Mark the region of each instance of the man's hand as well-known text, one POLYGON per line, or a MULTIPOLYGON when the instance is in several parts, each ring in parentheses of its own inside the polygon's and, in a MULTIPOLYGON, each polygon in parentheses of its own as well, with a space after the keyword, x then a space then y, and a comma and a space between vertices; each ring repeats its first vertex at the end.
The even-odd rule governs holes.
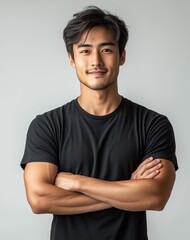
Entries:
POLYGON ((161 170, 162 166, 160 159, 158 159, 154 160, 153 157, 150 157, 143 161, 138 167, 135 172, 132 173, 131 178, 132 179, 154 179, 160 172, 160 168, 161 170))
MULTIPOLYGON (((76 188, 77 181, 75 181, 79 175, 72 174, 72 173, 65 172, 61 172, 59 173, 58 173, 56 178, 55 181, 55 186, 56 186, 65 190, 71 191, 76 188)), ((81 175, 80 177, 82 177, 81 175)))

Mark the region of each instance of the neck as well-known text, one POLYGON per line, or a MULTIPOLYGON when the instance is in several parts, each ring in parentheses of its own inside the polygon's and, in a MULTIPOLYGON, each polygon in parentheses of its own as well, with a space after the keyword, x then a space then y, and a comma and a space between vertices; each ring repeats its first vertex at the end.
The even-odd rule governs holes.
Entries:
POLYGON ((102 116, 102 115, 106 115, 114 111, 119 105, 121 101, 122 97, 118 94, 117 87, 113 89, 114 88, 108 88, 105 90, 92 90, 83 86, 83 88, 81 88, 81 94, 78 98, 78 102, 81 107, 87 112, 93 115, 102 116))

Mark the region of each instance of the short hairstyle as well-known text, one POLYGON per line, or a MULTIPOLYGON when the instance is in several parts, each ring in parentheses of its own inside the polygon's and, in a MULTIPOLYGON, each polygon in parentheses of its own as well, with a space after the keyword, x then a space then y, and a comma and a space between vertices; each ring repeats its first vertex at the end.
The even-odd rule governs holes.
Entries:
POLYGON ((111 30, 111 31, 114 35, 119 47, 119 53, 121 57, 121 55, 125 49, 126 44, 128 40, 128 29, 126 26, 124 21, 119 18, 115 15, 112 14, 107 11, 104 11, 99 8, 95 6, 89 6, 82 11, 77 13, 73 15, 73 19, 69 21, 63 32, 63 38, 65 42, 67 51, 71 54, 71 55, 74 60, 73 45, 74 44, 78 42, 79 42, 81 37, 84 32, 89 32, 93 27, 98 26, 103 26, 111 30))

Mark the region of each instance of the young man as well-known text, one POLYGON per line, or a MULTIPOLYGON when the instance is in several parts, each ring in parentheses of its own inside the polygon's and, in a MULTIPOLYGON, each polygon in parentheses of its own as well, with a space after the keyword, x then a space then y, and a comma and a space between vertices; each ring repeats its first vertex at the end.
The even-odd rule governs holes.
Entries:
POLYGON ((25 152, 21 164, 24 169, 24 176, 28 200, 34 213, 50 213, 54 214, 51 232, 51 240, 99 239, 120 240, 147 240, 146 210, 162 210, 166 203, 171 193, 175 178, 175 171, 178 167, 175 155, 175 141, 171 124, 166 117, 122 97, 118 94, 117 79, 120 66, 125 63, 125 46, 128 39, 128 31, 123 21, 117 17, 96 7, 90 7, 76 14, 64 30, 64 37, 71 65, 76 71, 80 84, 81 93, 79 97, 63 106, 38 116, 32 122, 28 131, 25 152))

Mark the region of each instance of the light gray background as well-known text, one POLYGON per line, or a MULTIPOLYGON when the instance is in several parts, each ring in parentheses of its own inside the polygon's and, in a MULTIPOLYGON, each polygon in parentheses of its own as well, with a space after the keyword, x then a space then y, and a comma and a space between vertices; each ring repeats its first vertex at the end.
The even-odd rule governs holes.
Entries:
POLYGON ((190 239, 189 226, 190 201, 189 184, 189 154, 190 142, 189 138, 190 132, 189 122, 190 116, 189 106, 190 102, 189 92, 190 34, 190 0, 98 0, 94 1, 88 0, 4 0, 0 0, 0 115, 0 148, 1 157, 0 180, 1 185, 0 198, 0 239, 5 240, 17 239, 22 240, 49 240, 49 231, 52 217, 48 215, 33 215, 26 200, 23 179, 23 173, 19 165, 24 149, 26 133, 30 122, 38 114, 60 106, 79 95, 79 85, 74 71, 69 65, 65 48, 62 38, 62 30, 75 12, 81 10, 84 6, 93 4, 108 10, 123 18, 129 27, 130 35, 129 42, 127 46, 127 62, 121 69, 119 80, 119 87, 120 93, 130 99, 157 111, 167 115, 172 123, 175 131, 177 146, 177 153, 180 169, 177 173, 177 180, 171 197, 164 211, 160 212, 148 212, 148 218, 149 236, 151 240, 169 240, 190 239))

